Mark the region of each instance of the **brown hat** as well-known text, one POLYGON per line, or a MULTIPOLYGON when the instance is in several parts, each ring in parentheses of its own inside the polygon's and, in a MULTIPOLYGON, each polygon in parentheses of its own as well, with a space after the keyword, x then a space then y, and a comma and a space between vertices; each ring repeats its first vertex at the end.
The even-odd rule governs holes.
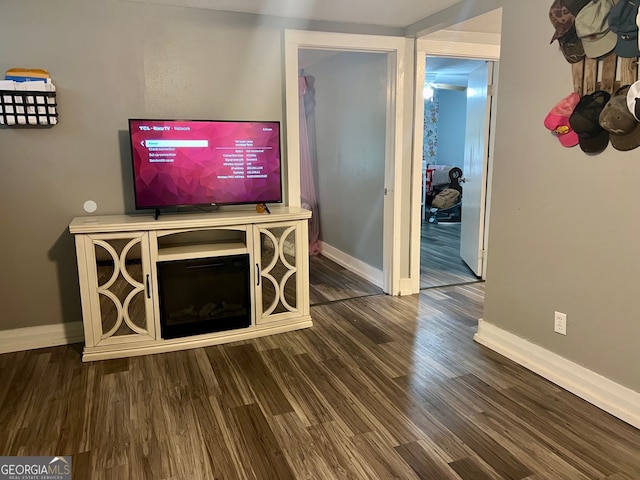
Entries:
POLYGON ((613 147, 618 150, 625 151, 631 150, 640 146, 640 124, 630 112, 627 105, 627 96, 630 86, 628 85, 617 90, 611 97, 600 114, 599 119, 600 125, 610 133, 610 141, 613 147))
POLYGON ((572 0, 555 0, 551 6, 549 12, 549 17, 552 24, 555 29, 555 32, 550 43, 553 43, 554 41, 568 33, 570 29, 574 26, 575 20, 575 15, 569 8, 572 0))

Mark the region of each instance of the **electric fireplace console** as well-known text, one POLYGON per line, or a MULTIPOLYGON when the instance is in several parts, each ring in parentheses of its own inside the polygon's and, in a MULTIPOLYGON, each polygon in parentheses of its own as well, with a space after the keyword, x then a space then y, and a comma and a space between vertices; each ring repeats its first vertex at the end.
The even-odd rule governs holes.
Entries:
POLYGON ((312 326, 309 310, 308 233, 307 224, 312 212, 298 207, 271 207, 271 214, 260 214, 252 210, 223 210, 207 213, 164 214, 155 220, 152 215, 128 215, 77 217, 68 228, 75 237, 85 341, 82 361, 100 360, 196 348, 279 333, 312 326))

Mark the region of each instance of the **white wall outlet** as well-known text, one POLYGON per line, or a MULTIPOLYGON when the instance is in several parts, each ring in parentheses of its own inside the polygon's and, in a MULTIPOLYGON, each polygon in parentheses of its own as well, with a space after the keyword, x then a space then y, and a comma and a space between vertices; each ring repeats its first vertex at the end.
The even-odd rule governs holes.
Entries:
POLYGON ((555 311, 554 320, 554 331, 560 334, 567 335, 566 328, 567 314, 555 311))

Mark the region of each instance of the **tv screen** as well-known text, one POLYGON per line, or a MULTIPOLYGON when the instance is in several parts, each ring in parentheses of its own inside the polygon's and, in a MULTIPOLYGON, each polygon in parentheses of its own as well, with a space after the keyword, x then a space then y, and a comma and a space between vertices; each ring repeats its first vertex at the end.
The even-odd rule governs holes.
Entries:
POLYGON ((276 121, 208 121, 129 119, 129 131, 131 143, 136 209, 156 209, 185 206, 260 203, 280 203, 282 198, 280 139, 280 124, 276 121))

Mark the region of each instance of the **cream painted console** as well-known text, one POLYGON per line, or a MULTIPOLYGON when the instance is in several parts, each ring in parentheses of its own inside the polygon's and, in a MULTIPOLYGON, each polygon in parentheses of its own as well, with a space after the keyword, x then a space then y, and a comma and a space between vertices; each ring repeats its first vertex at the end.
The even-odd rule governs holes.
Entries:
POLYGON ((252 210, 221 210, 209 213, 165 214, 154 220, 152 215, 129 215, 81 217, 73 219, 68 229, 75 237, 85 341, 83 361, 99 360, 157 353, 207 346, 289 331, 312 326, 309 310, 308 235, 307 224, 311 211, 294 207, 271 207, 271 214, 259 214, 252 210), (248 254, 250 313, 250 323, 247 327, 175 338, 163 338, 161 325, 160 292, 158 285, 158 266, 176 260, 203 259, 248 254))

